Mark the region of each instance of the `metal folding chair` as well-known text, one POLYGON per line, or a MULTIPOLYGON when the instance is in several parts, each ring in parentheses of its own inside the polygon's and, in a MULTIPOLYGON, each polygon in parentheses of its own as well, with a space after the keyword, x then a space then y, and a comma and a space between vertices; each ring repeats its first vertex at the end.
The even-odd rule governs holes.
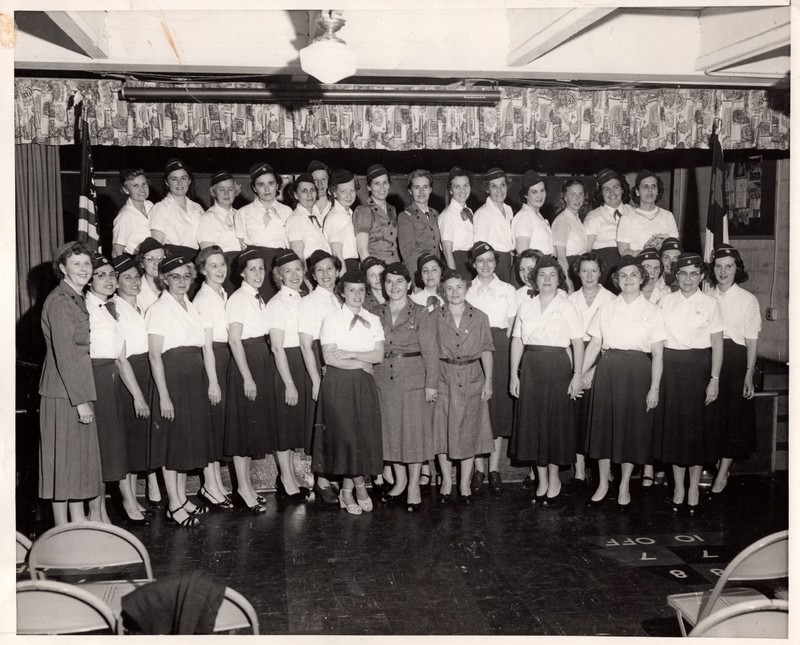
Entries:
POLYGON ((690 633, 690 637, 783 638, 788 638, 788 602, 783 600, 768 600, 742 603, 716 611, 699 622, 690 633))
POLYGON ((16 597, 17 603, 17 634, 29 635, 75 634, 96 633, 116 634, 118 629, 118 621, 110 608, 95 596, 78 586, 56 581, 44 580, 30 580, 17 583, 16 597))

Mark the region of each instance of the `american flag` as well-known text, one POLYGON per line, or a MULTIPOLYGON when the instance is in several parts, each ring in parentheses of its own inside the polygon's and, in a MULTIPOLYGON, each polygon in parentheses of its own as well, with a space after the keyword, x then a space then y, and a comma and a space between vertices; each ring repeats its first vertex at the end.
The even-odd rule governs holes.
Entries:
POLYGON ((714 248, 729 241, 727 215, 725 204, 724 179, 725 171, 722 146, 717 131, 717 124, 715 120, 709 143, 713 150, 711 176, 708 207, 704 243, 704 258, 705 262, 711 262, 714 248))
POLYGON ((97 227, 96 191, 94 176, 89 127, 85 117, 84 107, 80 95, 76 95, 75 100, 76 117, 79 121, 79 132, 81 149, 80 192, 78 214, 78 240, 88 242, 96 247, 100 252, 99 238, 97 227))

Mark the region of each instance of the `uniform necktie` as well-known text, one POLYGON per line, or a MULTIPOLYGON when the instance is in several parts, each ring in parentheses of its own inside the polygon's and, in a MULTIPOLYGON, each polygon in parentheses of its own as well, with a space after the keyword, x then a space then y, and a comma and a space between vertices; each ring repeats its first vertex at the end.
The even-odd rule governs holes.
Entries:
POLYGON ((119 320, 119 315, 116 308, 116 303, 110 300, 104 304, 104 305, 115 320, 119 320))
POLYGON ((356 313, 351 321, 349 329, 352 330, 359 321, 368 329, 371 327, 370 323, 361 316, 356 313))
POLYGON ((277 216, 277 212, 275 211, 274 207, 270 206, 266 210, 264 214, 264 220, 265 226, 268 225, 269 221, 271 220, 272 216, 277 216))
POLYGON ((619 210, 617 209, 615 209, 614 214, 615 221, 617 221, 621 218, 621 214, 619 210))
POLYGON ((468 219, 471 223, 473 220, 473 215, 472 210, 465 206, 461 211, 461 217, 463 221, 467 221, 468 219))
POLYGON ((532 289, 528 289, 526 293, 527 293, 528 297, 533 298, 534 298, 535 294, 534 290, 532 289))
POLYGON ((310 218, 315 225, 316 225, 318 229, 322 230, 322 227, 317 217, 317 216, 312 214, 311 216, 310 214, 310 218))
POLYGON ((257 301, 258 301, 260 309, 265 307, 265 303, 260 293, 257 293, 256 296, 257 301))
POLYGON ((432 295, 427 298, 427 306, 430 307, 436 308, 439 304, 439 300, 437 296, 433 295, 432 295))
POLYGON ((232 209, 229 209, 225 214, 225 226, 229 228, 233 228, 234 227, 234 223, 232 215, 232 209))

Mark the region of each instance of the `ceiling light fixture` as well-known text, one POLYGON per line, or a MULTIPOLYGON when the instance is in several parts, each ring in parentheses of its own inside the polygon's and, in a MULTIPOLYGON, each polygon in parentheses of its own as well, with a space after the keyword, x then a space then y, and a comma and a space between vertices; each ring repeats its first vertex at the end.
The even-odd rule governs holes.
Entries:
POLYGON ((316 23, 325 31, 322 35, 314 39, 310 45, 300 50, 299 54, 302 70, 325 84, 333 84, 356 73, 356 55, 347 45, 344 41, 334 34, 345 24, 345 20, 341 17, 341 11, 322 11, 316 23))

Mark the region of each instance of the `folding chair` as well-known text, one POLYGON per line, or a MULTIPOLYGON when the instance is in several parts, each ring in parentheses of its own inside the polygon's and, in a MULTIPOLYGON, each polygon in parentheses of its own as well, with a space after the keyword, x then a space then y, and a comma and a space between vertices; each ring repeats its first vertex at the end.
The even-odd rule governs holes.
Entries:
POLYGON ((26 571, 27 565, 28 554, 31 548, 32 544, 31 540, 26 536, 18 531, 16 533, 16 572, 18 576, 26 571))
POLYGON ((17 583, 16 599, 17 603, 17 633, 23 635, 41 635, 98 633, 117 634, 118 622, 110 608, 91 593, 79 587, 62 582, 43 580, 30 580, 17 583))
POLYGON ((690 633, 690 637, 786 638, 788 637, 788 617, 789 605, 787 601, 766 599, 749 603, 742 603, 716 611, 699 622, 690 633))
POLYGON ((214 633, 227 632, 242 629, 251 629, 254 636, 259 634, 258 618, 252 605, 243 595, 227 586, 224 597, 216 618, 214 629, 214 633))
POLYGON ((756 590, 748 588, 739 588, 725 589, 728 582, 749 582, 778 579, 788 577, 788 531, 782 531, 763 538, 752 544, 739 553, 728 565, 711 591, 674 594, 667 597, 669 606, 675 609, 683 636, 687 636, 684 621, 694 626, 713 613, 736 604, 767 599, 764 595, 756 590))

